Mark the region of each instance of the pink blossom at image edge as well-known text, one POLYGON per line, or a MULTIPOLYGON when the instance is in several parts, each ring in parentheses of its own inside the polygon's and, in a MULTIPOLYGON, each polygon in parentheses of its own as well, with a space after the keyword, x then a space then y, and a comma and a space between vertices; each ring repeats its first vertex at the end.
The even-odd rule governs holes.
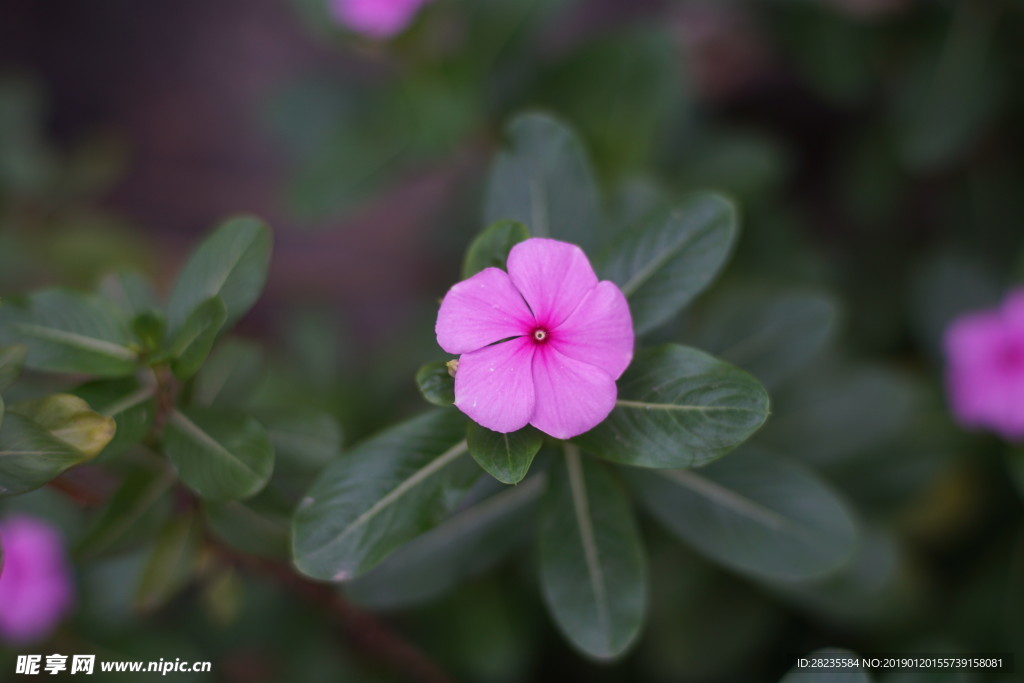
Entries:
POLYGON ((69 612, 74 604, 74 591, 70 569, 59 532, 48 523, 33 517, 18 515, 0 521, 0 542, 3 548, 3 566, 0 572, 0 640, 13 644, 27 644, 43 640, 69 612))
POLYGON ((632 360, 635 337, 627 299, 614 283, 599 280, 582 250, 573 244, 535 237, 515 245, 509 253, 506 271, 491 267, 453 286, 442 301, 435 329, 439 345, 447 352, 461 356, 455 376, 455 406, 483 427, 505 434, 530 425, 556 438, 565 439, 588 431, 604 420, 615 406, 618 380, 632 360))
POLYGON ((376 39, 386 39, 398 34, 407 27, 419 10, 428 0, 329 0, 329 10, 335 20, 352 30, 376 39))
POLYGON ((1009 441, 1024 441, 1024 288, 1009 294, 998 308, 970 313, 957 318, 945 331, 944 345, 947 362, 947 390, 953 414, 960 423, 968 427, 990 429, 1009 441))

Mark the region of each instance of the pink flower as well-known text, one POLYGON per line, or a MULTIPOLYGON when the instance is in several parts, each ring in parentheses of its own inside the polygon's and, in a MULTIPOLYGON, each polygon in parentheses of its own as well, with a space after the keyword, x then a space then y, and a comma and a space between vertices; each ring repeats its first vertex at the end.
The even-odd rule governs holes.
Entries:
POLYGON ((329 9, 334 18, 340 23, 353 30, 375 39, 386 39, 400 33, 412 20, 422 5, 430 0, 329 0, 329 9))
POLYGON ((60 535, 52 526, 36 518, 25 516, 14 516, 0 523, 0 541, 3 547, 3 565, 0 571, 0 639, 17 644, 26 644, 44 639, 70 609, 74 600, 74 590, 60 535))
POLYGON ((455 405, 477 423, 494 431, 508 433, 530 424, 553 437, 564 439, 586 432, 604 420, 615 406, 617 391, 615 382, 632 360, 634 336, 627 300, 617 286, 608 281, 599 281, 580 247, 555 240, 533 238, 514 246, 507 259, 508 273, 491 267, 452 287, 441 304, 436 325, 437 342, 447 352, 461 355, 455 378, 455 405))
POLYGON ((953 413, 965 426, 989 428, 1011 441, 1024 441, 1024 288, 1009 295, 999 308, 965 315, 954 321, 946 331, 944 342, 947 359, 947 386, 953 413))

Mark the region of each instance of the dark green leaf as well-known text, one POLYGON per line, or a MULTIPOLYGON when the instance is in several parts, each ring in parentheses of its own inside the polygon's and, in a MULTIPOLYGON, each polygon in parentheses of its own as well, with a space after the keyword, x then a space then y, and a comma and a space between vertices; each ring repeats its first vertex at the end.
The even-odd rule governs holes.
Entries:
POLYGON ((506 270, 506 263, 508 254, 512 247, 530 237, 528 229, 521 223, 510 220, 501 220, 487 227, 471 244, 466 254, 462 271, 462 277, 466 279, 489 267, 494 267, 506 270))
POLYGON ((529 426, 512 433, 497 433, 482 427, 474 422, 470 422, 467 433, 467 443, 471 455, 481 467, 499 481, 505 484, 517 484, 525 477, 536 455, 543 444, 543 434, 529 426))
POLYGON ((245 553, 266 557, 282 559, 288 557, 290 524, 293 505, 281 499, 268 489, 254 498, 244 501, 207 502, 203 508, 211 529, 227 544, 245 553))
POLYGON ((172 369, 177 378, 183 381, 188 379, 199 370, 210 351, 226 319, 227 311, 224 301, 220 297, 216 296, 205 301, 194 309, 170 340, 168 351, 172 359, 172 369))
POLYGON ((396 426, 361 444, 330 466, 314 484, 296 513, 293 530, 293 552, 296 566, 305 574, 318 579, 339 581, 353 578, 366 572, 403 544, 437 525, 453 508, 479 471, 466 454, 464 418, 456 411, 446 410, 433 412, 396 426))
POLYGON ((148 310, 136 315, 131 322, 132 329, 142 347, 147 353, 155 351, 162 346, 166 329, 166 321, 162 314, 154 310, 148 310))
POLYGON ((346 584, 346 594, 359 603, 375 609, 397 608, 420 603, 446 592, 464 578, 477 574, 492 565, 526 539, 532 530, 529 518, 543 488, 543 477, 532 477, 515 488, 507 489, 461 509, 439 525, 399 548, 368 573, 346 584))
POLYGON ((624 232, 597 261, 598 275, 617 283, 628 298, 636 332, 642 334, 667 321, 682 309, 710 283, 726 263, 738 235, 738 217, 736 208, 730 200, 713 193, 702 192, 690 195, 671 210, 655 214, 640 228, 624 232))
POLYGON ((29 350, 26 363, 29 367, 45 371, 82 373, 104 376, 121 376, 131 374, 137 366, 138 356, 129 320, 115 303, 94 295, 65 290, 48 290, 32 294, 20 303, 6 302, 0 306, 0 344, 25 344, 29 350))
POLYGON ((454 403, 454 378, 449 370, 448 362, 440 361, 424 364, 417 373, 416 379, 419 390, 426 400, 431 403, 443 407, 451 407, 454 403))
POLYGON ((725 454, 743 442, 763 424, 769 415, 769 398, 763 387, 750 375, 695 349, 673 345, 665 345, 639 353, 619 382, 619 400, 611 415, 597 427, 575 439, 585 450, 606 459, 630 465, 660 468, 680 468, 701 465, 725 454))
POLYGON ((836 494, 813 474, 794 463, 759 453, 745 452, 736 454, 699 469, 652 472, 638 469, 623 469, 623 475, 636 491, 638 499, 671 531, 714 560, 739 571, 768 579, 804 579, 822 575, 837 569, 851 558, 857 539, 857 530, 848 510, 836 494))
POLYGON ((133 378, 99 380, 88 383, 77 388, 74 393, 84 400, 98 412, 114 419, 116 423, 116 431, 113 439, 103 451, 104 458, 116 455, 141 442, 147 435, 154 422, 156 411, 156 385, 143 385, 133 378))
POLYGON ((193 395, 196 403, 203 405, 219 404, 236 408, 246 405, 265 376, 264 352, 260 346, 247 340, 236 338, 228 338, 221 342, 202 366, 195 378, 193 395))
POLYGON ((197 518, 192 514, 173 516, 165 528, 161 531, 149 556, 136 590, 134 601, 135 608, 143 612, 150 612, 159 608, 188 584, 198 569, 202 530, 197 518))
POLYGON ((265 430, 255 419, 244 415, 197 407, 172 412, 163 434, 163 444, 167 455, 185 483, 202 496, 211 500, 240 499, 250 497, 262 489, 269 480, 274 466, 274 451, 265 430))
POLYGON ((0 495, 14 495, 23 493, 42 486, 68 468, 88 460, 87 456, 31 420, 15 413, 9 412, 5 415, 0 435, 0 495))
POLYGON ((230 219, 217 228, 195 251, 179 275, 168 302, 168 318, 171 335, 175 335, 198 307, 210 298, 219 296, 223 300, 227 313, 224 328, 230 328, 258 299, 265 283, 271 250, 271 236, 268 227, 256 218, 242 216, 230 219))
POLYGON ((539 533, 541 586, 545 600, 558 626, 574 645, 589 656, 604 659, 621 655, 638 636, 647 608, 647 578, 644 551, 628 500, 621 488, 602 464, 582 457, 574 446, 566 445, 564 462, 552 468, 551 481, 543 500, 539 533))
POLYGON ((78 559, 86 560, 121 551, 141 541, 151 539, 170 512, 171 498, 167 495, 176 480, 169 472, 154 472, 147 469, 136 469, 126 476, 77 546, 78 559))
POLYGON ((28 348, 23 345, 14 345, 0 348, 0 392, 6 390, 17 378, 20 373, 28 352, 28 348))
POLYGON ((133 316, 157 310, 159 306, 157 295, 149 281, 140 273, 134 270, 122 270, 106 276, 100 284, 100 291, 108 298, 120 304, 125 311, 133 316))
POLYGON ((818 292, 797 290, 774 292, 764 292, 744 289, 727 298, 715 301, 695 338, 695 345, 749 372, 770 388, 779 386, 813 361, 833 334, 837 315, 837 304, 829 297, 818 292))
POLYGON ((79 397, 67 394, 54 394, 43 398, 25 401, 9 406, 9 412, 19 414, 31 420, 57 438, 66 443, 89 459, 95 457, 109 444, 115 433, 116 424, 113 419, 93 411, 87 403, 79 397))
POLYGON ((329 414, 319 411, 304 409, 280 410, 261 412, 258 417, 266 429, 275 451, 275 455, 279 468, 291 471, 318 472, 339 457, 342 443, 342 433, 337 421, 329 414))
POLYGON ((530 113, 515 118, 506 128, 507 145, 494 162, 489 179, 484 211, 485 223, 491 224, 501 220, 517 221, 525 225, 534 236, 555 238, 574 243, 592 253, 601 243, 600 230, 602 226, 598 195, 594 179, 583 149, 573 132, 558 120, 542 114, 530 113))

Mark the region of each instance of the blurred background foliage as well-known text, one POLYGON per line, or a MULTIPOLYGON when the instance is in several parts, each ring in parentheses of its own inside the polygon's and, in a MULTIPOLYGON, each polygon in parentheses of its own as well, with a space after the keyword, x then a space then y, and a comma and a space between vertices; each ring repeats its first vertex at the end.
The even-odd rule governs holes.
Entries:
MULTIPOLYGON (((112 487, 85 467, 69 472, 67 484, 0 501, 1 512, 27 511, 58 523, 75 554, 81 606, 45 648, 90 651, 110 657, 213 659, 213 680, 403 680, 402 650, 409 642, 453 678, 465 680, 717 681, 781 679, 796 656, 830 645, 867 653, 907 651, 1014 652, 1024 666, 1024 451, 953 425, 943 395, 942 331, 954 315, 993 303, 1024 276, 1023 4, 1009 0, 676 0, 433 0, 406 31, 389 42, 372 42, 333 23, 320 0, 186 1, 158 7, 122 0, 87 3, 8 0, 0 9, 0 292, 9 296, 46 284, 94 287, 111 271, 131 265, 166 289, 194 239, 229 211, 257 212, 275 226, 275 256, 264 298, 210 363, 230 365, 239 402, 316 409, 323 418, 294 430, 319 437, 322 448, 286 448, 272 487, 252 501, 204 511, 205 526, 189 515, 168 526, 169 510, 148 509, 131 536, 98 550, 92 537, 112 487), (515 555, 459 564, 465 580, 422 585, 417 577, 352 587, 344 607, 324 609, 324 595, 290 579, 283 558, 290 510, 343 434, 346 445, 423 408, 411 376, 423 362, 439 357, 432 332, 437 300, 457 277, 463 246, 482 227, 483 179, 511 114, 528 108, 550 111, 574 127, 590 154, 610 222, 621 225, 689 189, 715 188, 732 194, 743 208, 742 235, 726 274, 679 321, 657 331, 656 339, 693 344, 747 370, 764 382, 773 397, 773 417, 747 448, 801 460, 842 494, 859 523, 860 543, 848 566, 819 580, 783 581, 725 568, 667 538, 650 518, 640 517, 651 564, 651 618, 637 647, 610 667, 588 662, 566 645, 543 612, 526 544, 515 555), (188 548, 189 564, 148 573, 146 540, 159 530, 171 547, 188 548)), ((30 374, 11 389, 11 401, 65 388, 59 381, 30 374)), ((140 457, 121 469, 126 499, 148 465, 140 457)), ((891 674, 880 681, 940 680, 934 676, 891 674)), ((964 673, 957 681, 1013 680, 964 673)))

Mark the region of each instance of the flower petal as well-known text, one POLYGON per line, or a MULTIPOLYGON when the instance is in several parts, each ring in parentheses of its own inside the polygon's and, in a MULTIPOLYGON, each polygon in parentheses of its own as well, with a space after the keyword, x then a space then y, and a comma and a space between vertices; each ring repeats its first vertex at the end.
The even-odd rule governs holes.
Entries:
POLYGON ((559 352, 551 344, 537 347, 533 362, 533 375, 536 394, 536 403, 531 423, 540 430, 556 438, 567 439, 590 430, 605 419, 615 406, 617 392, 615 381, 604 371, 592 365, 581 362, 559 352))
POLYGON ((556 327, 568 318, 589 291, 598 284, 598 280, 584 252, 575 245, 545 238, 533 238, 517 244, 510 252, 507 260, 509 276, 532 310, 538 324, 550 328, 556 327))
POLYGON ((535 402, 534 380, 532 374, 532 361, 536 347, 530 338, 518 338, 461 355, 455 379, 455 406, 480 425, 494 431, 505 433, 515 431, 527 425, 534 412, 535 402))
POLYGON ((453 354, 461 354, 471 352, 504 339, 530 333, 534 320, 525 302, 506 273, 496 268, 488 268, 455 285, 449 290, 441 304, 435 328, 438 344, 446 351, 453 354))
POLYGON ((550 343, 560 352, 571 358, 597 367, 616 379, 622 374, 632 360, 635 339, 631 316, 625 296, 613 282, 602 281, 588 293, 573 313, 552 333, 550 343))

